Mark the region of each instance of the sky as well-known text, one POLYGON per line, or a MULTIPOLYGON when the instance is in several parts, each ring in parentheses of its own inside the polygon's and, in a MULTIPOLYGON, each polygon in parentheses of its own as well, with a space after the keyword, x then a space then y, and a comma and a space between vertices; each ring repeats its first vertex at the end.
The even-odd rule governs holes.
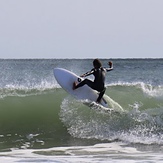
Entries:
POLYGON ((18 58, 22 59, 27 58, 75 58, 79 59, 86 58, 163 58, 163 0, 0 0, 0 58, 9 59, 18 58))

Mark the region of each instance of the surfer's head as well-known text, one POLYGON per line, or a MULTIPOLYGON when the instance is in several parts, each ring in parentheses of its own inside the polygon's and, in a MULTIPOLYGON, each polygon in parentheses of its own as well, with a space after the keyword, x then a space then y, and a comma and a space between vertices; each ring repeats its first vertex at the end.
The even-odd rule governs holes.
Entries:
POLYGON ((99 59, 94 59, 93 64, 94 67, 96 68, 100 68, 102 65, 99 59))

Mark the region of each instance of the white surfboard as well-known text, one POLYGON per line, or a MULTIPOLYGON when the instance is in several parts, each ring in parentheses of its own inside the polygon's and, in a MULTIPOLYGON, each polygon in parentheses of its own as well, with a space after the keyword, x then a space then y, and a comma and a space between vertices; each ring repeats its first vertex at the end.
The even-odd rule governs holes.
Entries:
MULTIPOLYGON (((82 81, 84 79, 65 69, 61 68, 55 68, 54 71, 54 75, 57 81, 62 88, 70 94, 76 98, 80 100, 89 100, 91 102, 95 102, 97 100, 98 96, 98 92, 90 88, 89 86, 85 85, 77 89, 73 90, 73 83, 76 82, 78 83, 82 81)), ((105 107, 108 108, 108 105, 104 98, 103 97, 100 104, 105 107)))

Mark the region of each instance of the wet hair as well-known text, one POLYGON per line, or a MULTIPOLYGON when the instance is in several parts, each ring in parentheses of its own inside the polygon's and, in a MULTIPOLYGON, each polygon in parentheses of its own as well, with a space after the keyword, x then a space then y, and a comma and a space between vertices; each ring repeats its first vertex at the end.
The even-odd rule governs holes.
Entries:
POLYGON ((99 59, 94 59, 93 64, 95 68, 100 68, 102 65, 99 59))

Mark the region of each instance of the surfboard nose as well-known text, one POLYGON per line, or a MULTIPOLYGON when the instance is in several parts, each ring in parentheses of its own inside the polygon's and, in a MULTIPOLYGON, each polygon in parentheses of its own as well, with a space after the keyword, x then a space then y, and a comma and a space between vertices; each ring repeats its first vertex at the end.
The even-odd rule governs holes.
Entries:
POLYGON ((73 85, 73 81, 74 82, 76 78, 75 78, 73 73, 65 69, 61 68, 55 68, 54 70, 54 74, 55 78, 60 85, 67 90, 72 89, 73 85))
POLYGON ((58 81, 62 80, 62 78, 64 75, 64 70, 61 68, 54 68, 53 72, 56 79, 58 81))
POLYGON ((54 76, 58 76, 59 75, 61 70, 59 69, 61 68, 54 68, 54 72, 53 70, 54 76))

